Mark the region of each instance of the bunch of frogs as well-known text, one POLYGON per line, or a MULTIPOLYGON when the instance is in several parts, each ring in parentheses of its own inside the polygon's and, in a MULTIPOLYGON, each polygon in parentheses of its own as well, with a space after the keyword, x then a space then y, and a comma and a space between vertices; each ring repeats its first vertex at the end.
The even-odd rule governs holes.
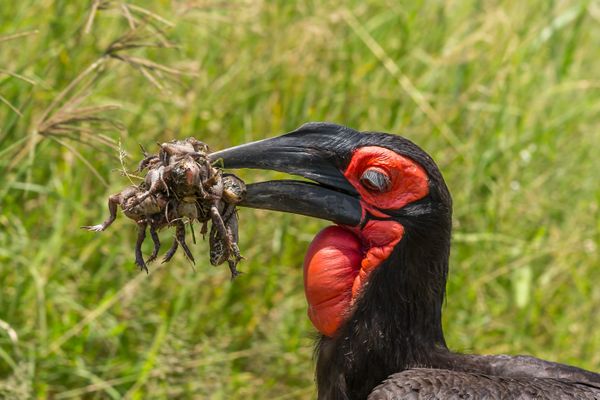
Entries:
POLYGON ((236 205, 243 200, 246 190, 244 182, 233 174, 225 174, 219 169, 212 165, 208 158, 208 145, 194 138, 159 144, 160 150, 158 154, 150 155, 144 152, 145 157, 138 166, 138 172, 147 171, 143 182, 137 186, 130 186, 118 193, 110 196, 108 200, 109 216, 102 224, 81 227, 91 231, 104 231, 115 221, 118 205, 122 208, 124 214, 138 224, 138 232, 135 250, 135 263, 148 273, 147 264, 156 259, 160 248, 160 242, 157 231, 165 227, 175 227, 175 240, 163 259, 163 263, 169 261, 180 245, 189 260, 194 264, 194 258, 186 242, 185 233, 185 222, 189 222, 194 242, 193 222, 198 221, 202 226, 201 232, 203 236, 207 233, 207 222, 212 221, 209 238, 211 264, 217 266, 227 261, 231 272, 232 280, 239 274, 236 266, 242 258, 238 245, 238 221, 236 205), (148 259, 144 260, 141 249, 148 227, 154 246, 153 251, 148 259))

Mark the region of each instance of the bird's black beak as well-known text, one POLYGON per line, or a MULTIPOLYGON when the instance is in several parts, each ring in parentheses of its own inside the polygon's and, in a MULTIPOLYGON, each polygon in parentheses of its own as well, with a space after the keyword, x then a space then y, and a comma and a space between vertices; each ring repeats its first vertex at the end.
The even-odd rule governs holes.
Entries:
POLYGON ((286 180, 271 181, 251 184, 247 185, 247 197, 240 205, 248 207, 295 213, 327 220, 343 225, 356 226, 361 223, 362 210, 358 194, 342 173, 344 156, 351 153, 351 144, 356 142, 352 136, 361 133, 333 124, 314 123, 304 125, 297 130, 281 136, 241 145, 210 154, 211 161, 221 160, 226 169, 247 168, 273 170, 301 176, 314 182, 286 180))

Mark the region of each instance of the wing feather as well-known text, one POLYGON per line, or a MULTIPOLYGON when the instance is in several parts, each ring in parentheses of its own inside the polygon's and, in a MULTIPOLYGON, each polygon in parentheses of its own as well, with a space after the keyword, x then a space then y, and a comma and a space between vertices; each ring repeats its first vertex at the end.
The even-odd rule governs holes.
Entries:
POLYGON ((600 400, 600 388, 581 383, 560 380, 553 378, 525 377, 520 378, 488 375, 484 374, 425 368, 415 368, 394 374, 373 390, 367 400, 474 400, 479 399, 502 400, 565 400, 569 399, 594 400, 600 400))

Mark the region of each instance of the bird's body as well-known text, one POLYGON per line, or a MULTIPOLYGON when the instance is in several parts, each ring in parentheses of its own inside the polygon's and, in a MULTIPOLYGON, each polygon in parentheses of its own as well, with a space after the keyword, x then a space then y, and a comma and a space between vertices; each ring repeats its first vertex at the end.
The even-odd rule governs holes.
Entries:
POLYGON ((330 220, 338 224, 324 229, 312 242, 304 263, 304 280, 310 319, 321 334, 317 347, 316 379, 319 400, 484 399, 600 399, 600 375, 573 367, 524 356, 478 356, 453 353, 446 347, 441 322, 450 250, 452 200, 440 171, 430 156, 413 143, 399 136, 382 133, 360 132, 334 124, 312 123, 286 135, 225 150, 216 154, 214 158, 223 158, 226 168, 267 168, 303 176, 317 182, 275 181, 249 185, 246 206, 298 213, 330 220))
POLYGON ((497 375, 487 375, 480 372, 462 372, 454 370, 426 368, 415 368, 391 375, 380 385, 375 388, 368 397, 368 400, 452 400, 477 399, 502 400, 567 400, 571 399, 586 400, 596 400, 600 398, 600 387, 577 382, 567 382, 563 379, 530 377, 526 376, 512 377, 497 375))

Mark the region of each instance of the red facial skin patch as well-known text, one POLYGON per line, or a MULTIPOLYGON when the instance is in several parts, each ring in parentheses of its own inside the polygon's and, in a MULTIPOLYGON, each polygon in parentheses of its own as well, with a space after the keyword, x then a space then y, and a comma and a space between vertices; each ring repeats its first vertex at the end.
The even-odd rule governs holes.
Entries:
POLYGON ((426 196, 429 190, 427 174, 422 167, 412 160, 386 148, 371 146, 357 148, 343 176, 354 186, 359 193, 363 202, 370 206, 385 210, 395 210, 426 196), (359 182, 364 171, 371 168, 385 173, 391 181, 390 189, 383 193, 370 191, 359 182))
POLYGON ((393 221, 388 221, 370 220, 360 232, 362 237, 362 241, 365 245, 366 251, 360 265, 360 270, 353 283, 352 290, 352 297, 354 298, 358 295, 360 290, 367 281, 369 274, 386 259, 390 256, 395 246, 402 238, 404 234, 404 228, 400 223, 393 221))
MULTIPOLYGON (((331 226, 322 230, 311 243, 304 261, 304 280, 305 292, 308 303, 308 316, 318 331, 327 336, 334 336, 336 332, 351 310, 353 303, 367 282, 371 272, 389 257, 404 235, 404 227, 398 222, 389 220, 369 220, 362 228, 354 227, 331 226)), ((427 174, 417 163, 388 149, 372 146, 357 149, 344 174, 347 179, 359 192, 363 209, 380 218, 389 218, 384 211, 398 209, 427 195, 429 190, 427 174), (388 190, 384 192, 371 191, 361 184, 360 179, 366 169, 374 169, 388 176, 391 183, 388 190)))

